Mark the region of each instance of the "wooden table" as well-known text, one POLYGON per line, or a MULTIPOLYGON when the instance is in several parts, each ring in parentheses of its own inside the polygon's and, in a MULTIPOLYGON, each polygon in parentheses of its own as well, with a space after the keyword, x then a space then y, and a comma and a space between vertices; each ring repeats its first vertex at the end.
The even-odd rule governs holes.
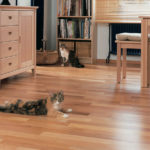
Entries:
MULTIPOLYGON (((148 16, 143 15, 146 14, 150 14, 149 4, 149 0, 135 0, 135 1, 131 3, 131 0, 93 0, 93 17, 95 25, 97 25, 99 23, 142 23, 142 37, 141 46, 142 44, 141 53, 141 87, 148 87, 150 83, 150 70, 149 72, 150 64, 150 60, 148 59, 150 55, 149 52, 148 36, 148 32, 150 32, 150 22, 150 15, 148 16)), ((96 49, 96 42, 93 42, 93 49, 96 49)), ((96 33, 96 26, 95 27, 95 31, 93 37, 97 37, 96 33)))
MULTIPOLYGON (((150 34, 150 16, 140 16, 141 22, 140 20, 134 21, 123 21, 125 20, 121 21, 122 20, 118 21, 112 20, 113 21, 107 20, 99 20, 95 21, 95 28, 97 28, 97 24, 102 23, 140 23, 141 25, 141 32, 142 36, 141 45, 141 86, 142 88, 146 88, 149 87, 150 83, 150 54, 149 50, 150 48, 150 43, 148 41, 148 34, 150 34)), ((94 45, 96 45, 95 43, 94 45)))
POLYGON ((148 87, 149 87, 150 81, 150 51, 149 53, 150 47, 150 43, 147 41, 149 41, 148 38, 148 34, 150 34, 150 15, 148 16, 140 16, 141 20, 141 32, 142 36, 141 45, 141 87, 145 88, 148 87))

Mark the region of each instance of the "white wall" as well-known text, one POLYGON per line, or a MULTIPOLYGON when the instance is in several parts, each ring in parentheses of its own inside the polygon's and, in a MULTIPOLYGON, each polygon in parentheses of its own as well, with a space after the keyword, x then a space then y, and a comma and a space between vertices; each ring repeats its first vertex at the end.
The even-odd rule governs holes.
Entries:
POLYGON ((109 25, 107 24, 98 24, 98 28, 97 33, 98 31, 97 36, 97 51, 98 49, 97 55, 97 59, 106 59, 108 55, 109 49, 109 25))
MULTIPOLYGON (((108 55, 109 49, 109 25, 107 24, 100 24, 99 23, 98 28, 97 32, 98 30, 97 39, 97 59, 106 59, 108 55)), ((140 56, 127 56, 127 60, 131 60, 138 61, 140 60, 140 56)), ((111 55, 111 59, 110 57, 111 60, 116 60, 116 55, 111 55)))
POLYGON ((18 6, 31 6, 31 0, 18 0, 18 6))

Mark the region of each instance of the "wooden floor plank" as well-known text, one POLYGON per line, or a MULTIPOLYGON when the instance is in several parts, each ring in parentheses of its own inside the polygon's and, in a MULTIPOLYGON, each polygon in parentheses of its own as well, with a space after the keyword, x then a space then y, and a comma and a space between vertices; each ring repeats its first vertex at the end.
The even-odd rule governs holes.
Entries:
POLYGON ((6 101, 11 102, 20 99, 27 101, 30 100, 35 100, 48 97, 49 94, 63 89, 65 95, 64 108, 72 108, 73 110, 69 117, 65 119, 51 114, 51 112, 46 116, 26 116, 0 113, 0 150, 149 150, 150 148, 150 88, 141 89, 140 84, 140 68, 127 68, 127 79, 123 80, 120 85, 117 84, 116 79, 116 67, 110 66, 86 65, 86 68, 80 69, 69 67, 48 66, 46 67, 37 67, 37 74, 34 78, 31 73, 27 72, 11 78, 2 81, 2 87, 0 90, 0 104, 3 105, 6 101))

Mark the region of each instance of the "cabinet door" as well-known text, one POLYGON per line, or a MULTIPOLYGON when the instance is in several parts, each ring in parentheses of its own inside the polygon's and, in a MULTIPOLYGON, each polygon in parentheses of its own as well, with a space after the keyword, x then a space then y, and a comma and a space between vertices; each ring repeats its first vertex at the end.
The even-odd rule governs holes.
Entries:
POLYGON ((34 61, 35 57, 34 59, 35 52, 34 39, 35 35, 34 37, 35 32, 34 27, 35 26, 34 23, 34 11, 20 11, 19 18, 19 25, 20 31, 19 29, 20 37, 20 53, 19 51, 20 57, 20 67, 22 68, 27 67, 33 65, 34 65, 34 61))

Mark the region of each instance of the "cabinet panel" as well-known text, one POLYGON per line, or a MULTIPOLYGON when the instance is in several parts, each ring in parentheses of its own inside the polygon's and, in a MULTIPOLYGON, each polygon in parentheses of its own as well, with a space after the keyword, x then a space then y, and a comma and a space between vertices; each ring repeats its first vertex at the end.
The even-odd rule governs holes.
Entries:
POLYGON ((0 42, 12 41, 17 40, 18 40, 19 36, 18 35, 19 31, 18 30, 18 26, 8 26, 4 27, 0 27, 0 34, 1 32, 0 37, 0 42))
POLYGON ((33 43, 34 39, 34 12, 32 11, 21 11, 19 17, 20 15, 19 22, 20 28, 19 32, 20 36, 20 51, 19 55, 20 59, 20 66, 22 67, 26 67, 34 64, 34 44, 33 46, 34 42, 33 43))
POLYGON ((0 22, 0 26, 13 25, 18 25, 18 11, 1 11, 1 15, 0 19, 1 21, 0 22))
POLYGON ((12 42, 8 42, 0 43, 0 58, 3 58, 13 56, 18 54, 18 41, 10 41, 12 42))
POLYGON ((91 57, 91 42, 78 42, 76 43, 77 45, 77 55, 78 57, 82 57, 86 58, 87 57, 91 57))
POLYGON ((12 57, 0 60, 0 66, 1 70, 0 68, 0 74, 4 74, 9 72, 14 71, 18 68, 18 56, 13 56, 15 57, 12 57))

